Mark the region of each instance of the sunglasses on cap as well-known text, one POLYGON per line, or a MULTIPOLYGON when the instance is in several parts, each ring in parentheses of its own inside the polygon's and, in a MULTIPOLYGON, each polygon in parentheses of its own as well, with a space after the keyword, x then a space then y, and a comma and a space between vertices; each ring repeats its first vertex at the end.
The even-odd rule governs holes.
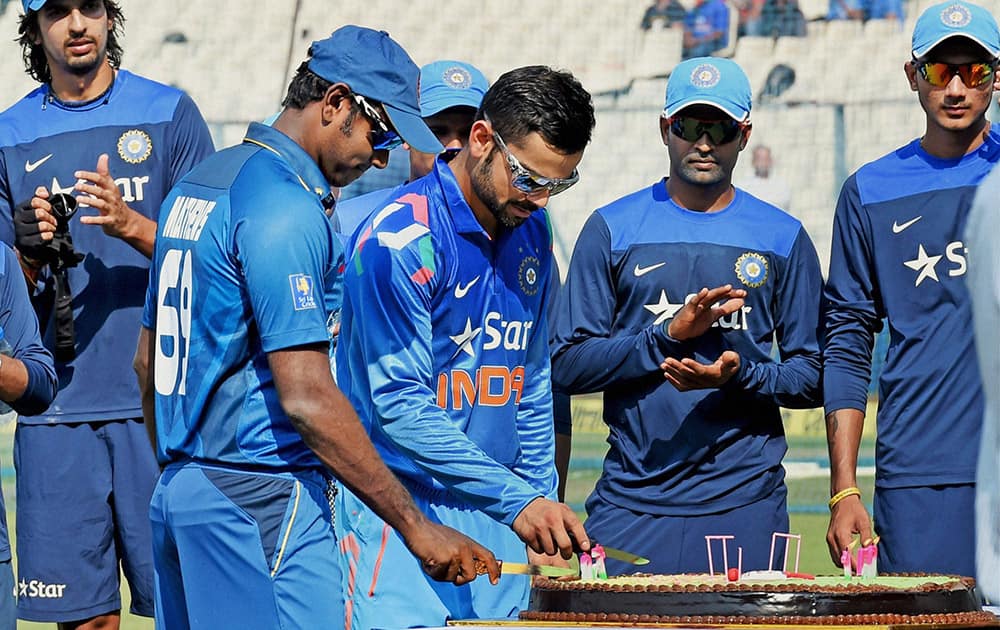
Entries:
POLYGON ((969 88, 976 88, 992 81, 996 68, 995 63, 977 62, 958 64, 951 64, 940 62, 919 62, 915 61, 922 77, 931 85, 935 87, 944 87, 948 85, 956 74, 960 77, 964 85, 969 88))
POLYGON ((404 141, 401 136, 386 123, 376 109, 363 96, 356 94, 352 94, 353 98, 361 107, 365 115, 371 123, 371 140, 372 146, 374 151, 387 150, 391 150, 402 145, 404 141))
POLYGON ((726 144, 735 140, 746 127, 746 123, 739 122, 730 118, 716 121, 707 121, 689 117, 675 116, 666 119, 672 134, 688 142, 697 142, 702 136, 707 134, 712 144, 717 145, 726 144))
MULTIPOLYGON (((564 179, 558 178, 549 178, 534 173, 522 166, 515 156, 510 152, 502 138, 494 129, 492 133, 495 142, 503 154, 512 173, 511 183, 514 188, 528 195, 539 194, 544 190, 551 196, 563 192, 579 181, 579 173, 575 168, 570 176, 564 179)), ((492 122, 484 114, 484 120, 492 126, 492 122)))

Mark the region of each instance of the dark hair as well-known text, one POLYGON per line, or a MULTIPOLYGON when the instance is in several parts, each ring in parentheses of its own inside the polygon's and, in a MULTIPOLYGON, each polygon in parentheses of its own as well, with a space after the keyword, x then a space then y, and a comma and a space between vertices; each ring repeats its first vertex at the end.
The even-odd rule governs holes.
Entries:
MULTIPOLYGON (((26 73, 40 83, 49 83, 52 78, 47 59, 42 44, 36 44, 34 40, 41 38, 37 11, 29 11, 20 17, 18 27, 18 41, 22 49, 22 56, 25 66, 26 73)), ((106 51, 107 58, 111 67, 118 69, 121 64, 123 50, 120 40, 124 34, 124 26, 125 18, 121 8, 115 0, 103 0, 107 18, 113 22, 113 28, 109 30, 106 51)))
POLYGON ((571 73, 552 69, 546 66, 527 66, 512 70, 500 76, 485 93, 477 118, 488 117, 497 133, 508 143, 517 142, 533 132, 538 132, 547 143, 567 154, 579 153, 590 141, 595 119, 591 96, 571 73))
POLYGON ((332 83, 313 73, 308 67, 308 60, 301 63, 297 69, 295 75, 290 82, 282 106, 297 109, 302 109, 311 102, 322 100, 332 83))

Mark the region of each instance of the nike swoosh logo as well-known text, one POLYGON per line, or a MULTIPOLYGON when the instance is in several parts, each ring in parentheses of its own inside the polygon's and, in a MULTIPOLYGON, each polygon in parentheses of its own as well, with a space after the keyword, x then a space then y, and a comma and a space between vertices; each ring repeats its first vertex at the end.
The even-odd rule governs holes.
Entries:
POLYGON ((654 264, 647 267, 642 267, 637 263, 634 269, 634 274, 636 277, 640 277, 665 265, 665 262, 659 262, 661 263, 654 264))
POLYGON ((49 154, 35 162, 25 161, 25 172, 30 173, 34 171, 52 157, 53 154, 49 154))
POLYGON ((456 284, 454 294, 456 299, 460 299, 464 298, 473 285, 477 283, 481 276, 476 276, 474 279, 467 283, 464 287, 459 283, 456 284))
POLYGON ((893 233, 897 234, 903 231, 917 222, 922 219, 922 215, 920 215, 904 223, 900 224, 895 221, 893 222, 892 229, 893 233))

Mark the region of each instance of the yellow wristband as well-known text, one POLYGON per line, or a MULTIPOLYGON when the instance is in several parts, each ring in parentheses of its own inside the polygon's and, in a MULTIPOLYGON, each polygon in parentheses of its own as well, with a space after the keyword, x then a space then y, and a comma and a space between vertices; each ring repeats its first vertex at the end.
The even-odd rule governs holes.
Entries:
POLYGON ((850 496, 861 496, 861 490, 857 487, 849 487, 839 492, 832 496, 828 503, 829 510, 831 510, 842 500, 850 496))

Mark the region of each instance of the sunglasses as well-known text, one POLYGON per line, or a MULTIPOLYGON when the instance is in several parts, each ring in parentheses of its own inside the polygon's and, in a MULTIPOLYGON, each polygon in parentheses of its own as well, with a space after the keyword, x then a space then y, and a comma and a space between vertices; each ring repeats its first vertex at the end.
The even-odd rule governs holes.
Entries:
POLYGON ((956 74, 960 77, 964 85, 969 88, 976 88, 992 81, 996 68, 993 63, 980 62, 957 64, 951 64, 939 62, 923 62, 918 64, 918 68, 923 78, 931 85, 935 87, 944 87, 948 85, 956 74))
MULTIPOLYGON (((538 194, 545 190, 551 197, 568 189, 579 181, 579 173, 575 168, 570 176, 564 179, 544 177, 534 173, 522 166, 515 156, 510 152, 500 135, 493 129, 492 136, 503 154, 512 173, 511 183, 514 188, 528 195, 538 194)), ((484 120, 493 126, 488 117, 484 116, 484 120)))
POLYGON ((726 144, 735 140, 747 125, 732 119, 728 119, 717 121, 708 121, 687 117, 671 117, 666 119, 671 131, 674 135, 688 142, 697 142, 702 136, 707 134, 712 144, 717 145, 726 144))
POLYGON ((372 146, 374 151, 387 150, 391 150, 402 145, 404 141, 401 136, 386 123, 376 109, 362 96, 357 94, 353 94, 353 98, 362 108, 363 112, 372 124, 371 137, 372 146))

